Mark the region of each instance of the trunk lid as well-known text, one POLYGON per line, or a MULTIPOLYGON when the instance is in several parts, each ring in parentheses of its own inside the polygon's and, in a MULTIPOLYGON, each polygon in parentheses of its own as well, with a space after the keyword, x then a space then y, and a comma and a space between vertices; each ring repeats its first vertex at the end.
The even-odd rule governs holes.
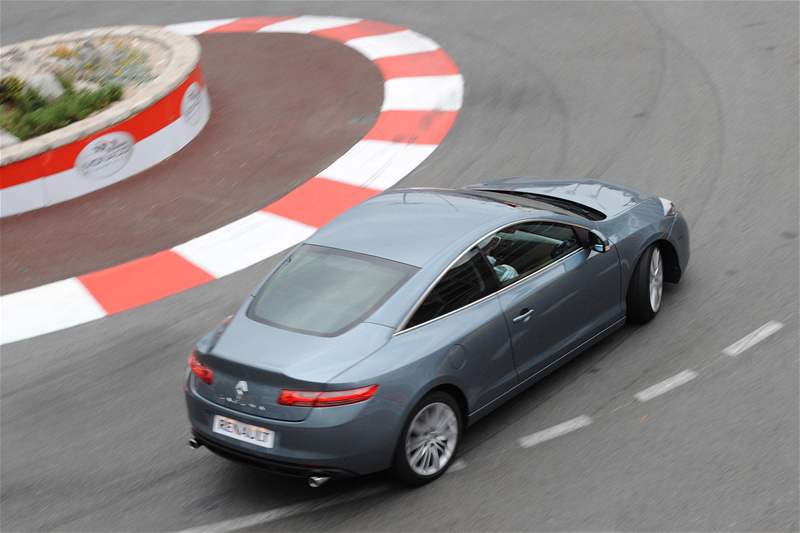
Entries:
POLYGON ((537 180, 529 178, 508 178, 478 185, 476 188, 499 191, 513 191, 548 196, 584 205, 603 214, 608 218, 614 217, 643 201, 638 192, 619 186, 592 180, 573 180, 569 181, 559 180, 537 180))
POLYGON ((201 361, 212 369, 214 376, 211 385, 195 379, 196 391, 206 399, 228 408, 261 417, 287 421, 301 421, 307 417, 312 408, 280 405, 277 401, 281 389, 325 391, 328 382, 343 371, 370 355, 388 341, 394 330, 385 326, 363 322, 337 337, 325 337, 293 332, 252 320, 243 314, 239 314, 232 321, 209 354, 200 355, 201 361))

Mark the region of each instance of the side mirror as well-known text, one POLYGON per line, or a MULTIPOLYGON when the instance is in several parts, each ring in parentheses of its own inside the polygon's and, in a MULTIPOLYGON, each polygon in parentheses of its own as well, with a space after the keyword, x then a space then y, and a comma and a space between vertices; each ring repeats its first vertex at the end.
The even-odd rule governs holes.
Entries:
POLYGON ((611 246, 609 242, 605 237, 598 233, 594 232, 590 232, 590 241, 591 243, 590 248, 594 251, 601 253, 605 253, 609 250, 611 246))
POLYGON ((609 250, 610 246, 611 246, 608 240, 601 234, 595 231, 583 228, 576 228, 576 232, 578 237, 579 243, 584 247, 600 253, 604 253, 609 250))

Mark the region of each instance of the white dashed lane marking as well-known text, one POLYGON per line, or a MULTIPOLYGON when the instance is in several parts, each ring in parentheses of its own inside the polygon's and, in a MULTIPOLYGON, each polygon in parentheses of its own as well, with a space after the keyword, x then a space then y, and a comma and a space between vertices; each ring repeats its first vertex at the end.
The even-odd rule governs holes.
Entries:
MULTIPOLYGON (((243 516, 179 532, 184 533, 191 531, 216 532, 232 531, 260 525, 303 514, 333 507, 346 503, 361 500, 385 492, 387 486, 380 486, 339 496, 319 499, 290 505, 270 510, 243 516)), ((583 415, 521 438, 517 441, 522 448, 529 448, 590 425, 593 421, 591 417, 583 415)), ((634 394, 635 399, 641 402, 646 402, 693 380, 699 375, 696 371, 688 369, 634 394)), ((783 326, 781 322, 770 321, 725 349, 722 353, 729 356, 736 356, 780 330, 783 326)), ((463 470, 468 466, 463 459, 457 459, 447 471, 451 473, 463 470)), ((613 412, 630 405, 632 401, 611 411, 613 412)))
POLYGON ((465 461, 462 459, 457 459, 456 461, 452 463, 452 464, 447 471, 448 473, 457 472, 465 469, 467 465, 465 461))
POLYGON ((677 374, 639 392, 633 396, 641 402, 645 402, 676 388, 691 381, 696 378, 698 374, 692 370, 685 370, 677 374))
POLYGON ((592 423, 592 419, 588 416, 583 415, 546 429, 518 439, 519 445, 524 448, 528 448, 571 432, 589 425, 592 423))
POLYGON ((318 499, 294 504, 206 525, 184 530, 178 533, 201 532, 212 533, 233 531, 256 526, 299 515, 333 507, 346 503, 355 501, 379 494, 387 490, 388 486, 378 486, 372 488, 345 494, 338 496, 318 499))
POLYGON ((783 327, 782 323, 775 321, 770 321, 723 350, 722 353, 729 356, 736 357, 745 351, 778 331, 783 327))

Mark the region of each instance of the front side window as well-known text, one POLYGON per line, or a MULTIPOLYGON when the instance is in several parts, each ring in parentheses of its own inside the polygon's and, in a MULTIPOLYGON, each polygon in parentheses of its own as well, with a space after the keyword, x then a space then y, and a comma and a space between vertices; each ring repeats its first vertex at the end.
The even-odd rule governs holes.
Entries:
POLYGON ((405 327, 409 328, 418 325, 463 307, 492 293, 497 289, 497 284, 488 265, 477 249, 473 248, 460 258, 439 281, 425 298, 405 327))
POLYGON ((502 285, 507 285, 554 262, 580 247, 575 231, 570 226, 548 222, 527 222, 508 227, 483 240, 478 246, 484 254, 502 285))
POLYGON ((405 282, 418 269, 408 265, 372 256, 325 247, 306 244, 297 249, 266 281, 248 309, 248 317, 282 328, 316 335, 331 336, 342 333, 367 317, 405 282))

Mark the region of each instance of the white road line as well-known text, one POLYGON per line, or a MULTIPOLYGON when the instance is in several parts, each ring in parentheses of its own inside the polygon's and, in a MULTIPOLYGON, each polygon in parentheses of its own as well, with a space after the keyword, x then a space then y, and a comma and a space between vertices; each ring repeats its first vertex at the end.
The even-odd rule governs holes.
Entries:
POLYGON ((265 26, 257 31, 269 33, 274 32, 299 33, 309 33, 313 31, 328 29, 356 23, 362 20, 358 18, 332 17, 330 16, 300 16, 265 26))
POLYGON ((257 211, 189 241, 173 247, 172 250, 195 265, 218 278, 246 268, 293 246, 312 235, 317 229, 278 215, 261 211, 257 211))
POLYGON ((722 353, 729 356, 736 357, 745 351, 778 331, 783 327, 782 323, 775 321, 770 321, 723 350, 722 353))
POLYGON ((458 459, 448 468, 447 473, 451 473, 460 471, 465 469, 467 465, 465 461, 462 459, 458 459))
POLYGON ((387 57, 433 51, 439 49, 439 45, 428 37, 419 34, 411 30, 358 38, 349 40, 344 44, 357 50, 371 60, 387 57))
POLYGON ((645 402, 676 388, 696 378, 698 374, 692 370, 685 370, 654 385, 636 393, 634 397, 641 402, 645 402))
POLYGON ((546 441, 566 434, 589 425, 593 422, 589 416, 582 415, 549 428, 521 438, 518 441, 520 446, 524 448, 529 448, 546 441))
POLYGON ((463 77, 459 74, 452 75, 402 77, 387 80, 384 84, 384 99, 381 110, 422 110, 455 111, 462 107, 464 86, 463 77))
POLYGON ((332 180, 359 186, 382 190, 391 187, 416 168, 436 149, 436 145, 408 144, 374 140, 362 140, 353 145, 348 151, 327 168, 317 174, 320 176, 332 180))
POLYGON ((10 294, 0 296, 0 344, 5 344, 63 329, 101 318, 107 316, 105 311, 81 282, 74 277, 10 294))
POLYGON ((386 491, 388 487, 384 486, 379 486, 368 489, 338 496, 302 502, 265 511, 181 531, 177 533, 187 533, 204 532, 208 533, 233 531, 264 524, 298 515, 328 508, 376 495, 386 491))

